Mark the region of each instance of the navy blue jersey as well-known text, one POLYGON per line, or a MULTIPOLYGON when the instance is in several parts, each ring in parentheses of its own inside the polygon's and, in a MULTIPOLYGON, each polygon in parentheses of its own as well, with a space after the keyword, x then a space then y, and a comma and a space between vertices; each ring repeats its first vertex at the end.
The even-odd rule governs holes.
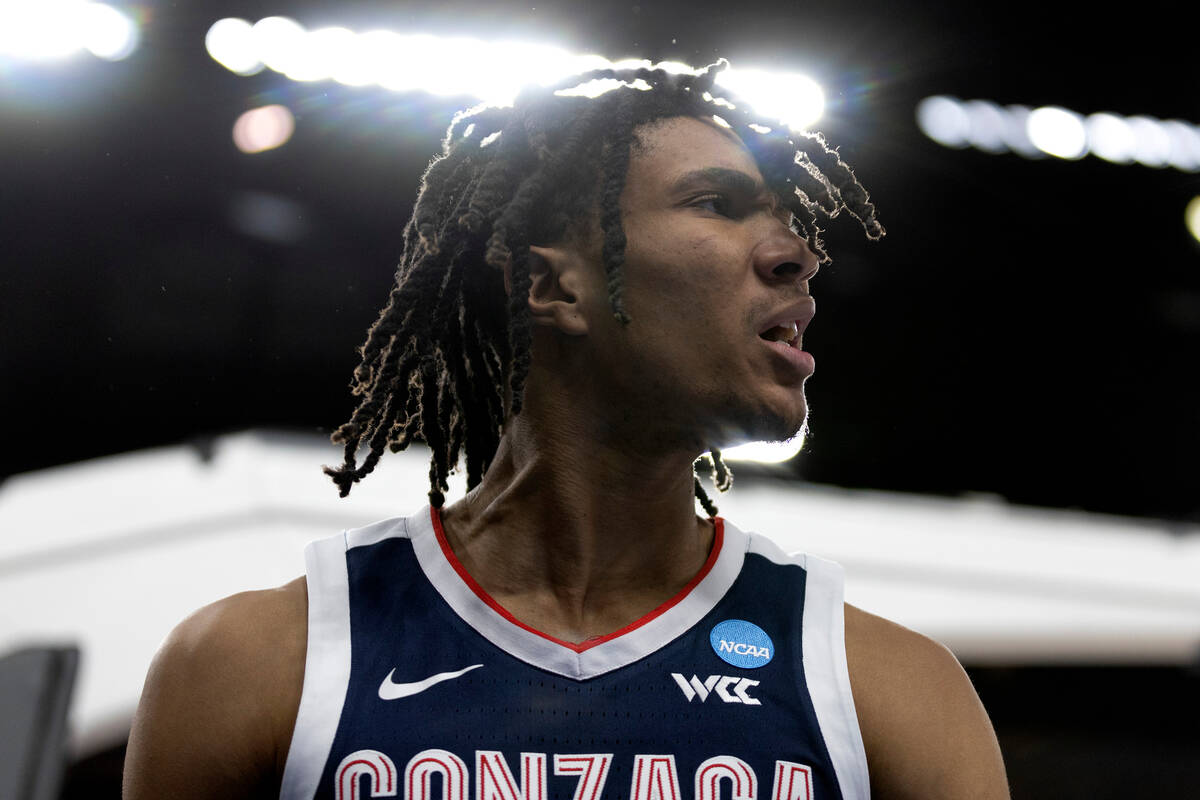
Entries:
POLYGON ((698 576, 674 598, 620 631, 576 644, 545 635, 514 619, 469 576, 449 549, 436 512, 428 508, 413 517, 389 520, 313 543, 306 552, 309 604, 307 658, 303 692, 282 784, 283 798, 403 797, 407 800, 848 800, 869 797, 866 761, 850 689, 844 646, 841 569, 811 556, 788 556, 768 540, 716 519, 713 550, 698 576))

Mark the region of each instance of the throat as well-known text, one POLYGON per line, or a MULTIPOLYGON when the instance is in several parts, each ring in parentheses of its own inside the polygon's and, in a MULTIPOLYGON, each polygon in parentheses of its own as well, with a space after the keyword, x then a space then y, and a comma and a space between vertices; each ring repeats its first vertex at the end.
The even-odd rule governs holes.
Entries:
POLYGON ((671 531, 651 525, 632 527, 618 523, 596 538, 569 524, 556 525, 534 522, 519 524, 510 516, 499 524, 479 526, 480 518, 457 514, 464 504, 457 504, 443 515, 433 514, 445 555, 482 599, 518 625, 568 645, 577 646, 628 628, 687 590, 709 566, 716 549, 715 523, 692 516, 692 524, 683 530, 671 531))
POLYGON ((651 580, 634 581, 622 576, 593 572, 592 578, 601 578, 586 586, 563 581, 551 586, 532 586, 526 583, 510 583, 487 588, 482 581, 475 581, 475 590, 487 604, 517 625, 579 652, 636 629, 673 607, 691 592, 710 571, 720 552, 720 521, 710 524, 710 548, 699 568, 690 574, 680 571, 651 580))

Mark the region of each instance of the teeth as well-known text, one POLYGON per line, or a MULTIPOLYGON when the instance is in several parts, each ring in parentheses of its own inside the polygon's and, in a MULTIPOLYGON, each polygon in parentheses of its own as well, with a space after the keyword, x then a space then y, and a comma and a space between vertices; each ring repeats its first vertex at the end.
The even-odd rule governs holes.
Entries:
POLYGON ((798 326, 794 321, 788 324, 776 326, 762 334, 763 338, 774 341, 790 342, 796 338, 798 334, 798 326))

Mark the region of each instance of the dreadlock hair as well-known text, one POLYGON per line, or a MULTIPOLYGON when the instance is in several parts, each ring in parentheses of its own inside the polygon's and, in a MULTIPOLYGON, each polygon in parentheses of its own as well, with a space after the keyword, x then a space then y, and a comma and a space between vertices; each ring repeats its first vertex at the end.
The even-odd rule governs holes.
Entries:
MULTIPOLYGON (((426 170, 412 216, 403 232, 403 253, 387 304, 369 331, 350 388, 359 400, 350 420, 335 431, 331 440, 344 445, 344 464, 325 468, 343 495, 374 469, 386 447, 398 453, 419 437, 431 447, 429 500, 434 507, 443 506, 449 476, 465 453, 468 489, 478 485, 495 455, 507 417, 519 414, 531 358, 531 321, 528 308, 530 245, 554 242, 580 226, 598 206, 603 261, 611 307, 618 321, 629 323, 622 299, 625 238, 619 206, 638 126, 682 115, 720 122, 739 135, 756 159, 769 186, 792 213, 797 229, 823 264, 830 260, 820 239, 817 215, 833 218, 844 209, 860 221, 869 239, 885 235, 865 188, 819 133, 796 133, 756 118, 737 98, 714 89, 715 76, 729 64, 723 60, 696 73, 674 74, 659 68, 601 69, 521 94, 511 107, 479 107, 457 115, 448 129, 440 155, 426 170), (578 90, 602 81, 616 86, 596 97, 583 97, 578 90), (370 450, 360 466, 356 455, 364 443, 370 450)), ((718 449, 712 448, 706 461, 711 462, 714 484, 723 492, 732 480, 718 449)), ((718 513, 696 476, 695 495, 710 516, 718 513)))

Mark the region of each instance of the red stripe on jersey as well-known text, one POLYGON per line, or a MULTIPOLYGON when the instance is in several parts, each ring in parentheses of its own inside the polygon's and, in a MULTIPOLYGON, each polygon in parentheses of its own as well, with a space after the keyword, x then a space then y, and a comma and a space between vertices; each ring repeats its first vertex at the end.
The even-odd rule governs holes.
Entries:
POLYGON ((699 572, 674 596, 650 612, 626 626, 607 635, 591 638, 579 643, 573 643, 562 640, 536 629, 518 620, 487 593, 465 569, 455 555, 446 538, 438 510, 431 506, 430 511, 435 534, 444 556, 459 576, 481 600, 507 620, 517 626, 550 641, 579 653, 633 631, 657 618, 683 600, 706 576, 717 561, 723 542, 723 518, 714 516, 714 541, 708 557, 699 572))

